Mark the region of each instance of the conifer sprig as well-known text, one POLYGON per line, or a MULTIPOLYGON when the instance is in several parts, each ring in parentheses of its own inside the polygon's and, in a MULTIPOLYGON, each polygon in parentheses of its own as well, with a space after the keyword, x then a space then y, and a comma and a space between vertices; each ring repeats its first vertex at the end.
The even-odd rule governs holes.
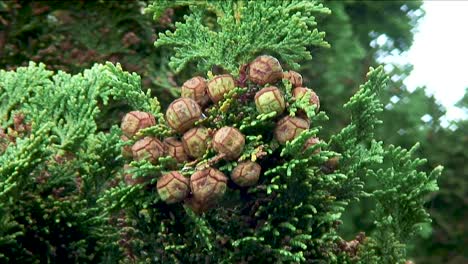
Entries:
POLYGON ((423 224, 431 222, 430 216, 424 207, 426 197, 430 193, 438 190, 437 180, 443 170, 442 166, 438 166, 429 174, 419 169, 427 161, 413 156, 419 145, 417 144, 409 150, 391 145, 386 148, 383 154, 384 168, 372 170, 368 170, 368 177, 376 181, 376 185, 371 193, 376 202, 375 208, 372 212, 372 217, 374 221, 375 230, 364 246, 360 253, 363 263, 403 263, 406 256, 406 243, 421 231, 423 224))
POLYGON ((171 59, 169 65, 177 72, 181 71, 188 63, 195 63, 199 72, 206 72, 216 65, 221 67, 233 74, 237 75, 240 66, 246 63, 259 53, 277 54, 281 61, 290 68, 299 68, 299 61, 311 59, 311 55, 307 48, 311 46, 329 46, 323 39, 325 34, 316 30, 315 14, 327 14, 331 11, 314 1, 263 1, 156 1, 145 10, 154 14, 157 19, 167 7, 178 5, 190 5, 191 14, 184 17, 186 21, 176 23, 176 30, 172 32, 168 31, 159 35, 159 39, 155 43, 156 47, 167 46, 174 47, 175 54, 171 59))
POLYGON ((123 71, 118 64, 96 65, 80 74, 72 75, 62 72, 54 73, 46 69, 45 65, 32 63, 27 67, 21 67, 14 71, 0 71, 0 107, 1 125, 8 135, 0 135, 2 140, 7 139, 7 144, 0 154, 0 206, 5 209, 0 211, 0 261, 10 261, 9 256, 16 253, 16 260, 22 262, 33 262, 32 252, 25 252, 21 242, 29 240, 34 237, 41 241, 36 250, 56 251, 51 243, 52 237, 67 234, 67 257, 74 262, 90 262, 90 256, 85 253, 88 249, 93 251, 105 248, 112 250, 117 245, 103 241, 115 241, 114 232, 110 226, 107 217, 102 217, 102 209, 96 206, 96 201, 115 179, 116 172, 122 165, 120 160, 115 158, 120 154, 119 143, 120 130, 113 127, 107 132, 98 132, 98 125, 101 111, 108 107, 110 100, 123 101, 135 108, 140 108, 153 113, 157 118, 162 118, 158 101, 141 91, 140 76, 123 71), (20 113, 24 118, 25 131, 20 132, 14 131, 18 125, 16 119, 20 113), (95 244, 98 239, 101 243, 99 246, 95 244), (43 222, 37 226, 38 219, 43 222))
POLYGON ((401 263, 406 257, 406 248, 405 243, 420 230, 420 225, 431 221, 424 207, 424 199, 429 193, 437 190, 437 179, 443 169, 439 166, 428 175, 418 169, 426 160, 412 157, 418 145, 408 151, 400 147, 391 146, 385 147, 382 142, 376 141, 373 136, 376 126, 381 123, 377 114, 383 111, 383 107, 378 98, 379 91, 383 90, 389 77, 383 73, 383 68, 371 69, 367 75, 368 80, 344 107, 351 111, 351 123, 331 139, 331 145, 342 153, 341 170, 349 177, 343 184, 349 187, 344 198, 358 199, 364 196, 372 196, 376 202, 376 206, 373 212, 375 231, 362 252, 361 259, 372 263, 401 263), (376 186, 363 186, 370 180, 377 180, 376 186))
MULTIPOLYGON (((114 125, 104 131, 99 130, 100 115, 115 101, 123 101, 133 109, 149 112, 156 118, 156 125, 141 130, 136 137, 149 135, 161 138, 175 135, 166 125, 159 101, 141 90, 140 77, 122 70, 120 66, 112 64, 96 65, 80 74, 54 73, 45 69, 44 65, 31 64, 12 72, 0 71, 0 126, 10 128, 15 125, 15 115, 22 112, 32 124, 30 133, 19 137, 0 153, 0 261, 10 261, 9 256, 21 255, 20 262, 35 262, 36 258, 17 242, 35 238, 50 256, 58 249, 51 241, 66 234, 67 257, 72 262, 91 262, 100 258, 103 262, 138 261, 186 263, 195 262, 273 262, 284 263, 321 262, 334 263, 339 258, 354 257, 348 262, 395 263, 404 261, 406 236, 416 234, 420 224, 429 221, 423 206, 425 195, 437 189, 436 181, 441 169, 437 168, 429 175, 418 170, 423 160, 411 158, 414 152, 391 146, 387 148, 374 138, 375 127, 381 122, 376 115, 384 110, 377 97, 387 80, 382 67, 370 70, 367 81, 344 107, 351 113, 351 123, 327 143, 323 138, 306 150, 303 145, 313 137, 321 137, 321 127, 328 119, 324 112, 317 113, 308 96, 298 100, 292 98, 290 81, 279 84, 286 98, 290 115, 306 115, 310 124, 302 134, 282 145, 271 133, 277 124, 276 112, 258 114, 253 103, 240 100, 250 89, 238 87, 226 94, 224 99, 207 110, 209 117, 195 124, 219 129, 223 126, 233 126, 245 133, 245 151, 239 160, 214 160, 214 150, 207 150, 198 162, 203 165, 218 161, 217 168, 225 173, 231 172, 238 162, 255 159, 261 165, 262 173, 257 185, 246 188, 232 184, 215 208, 199 216, 191 211, 189 202, 185 205, 164 203, 155 182, 169 169, 176 168, 187 178, 198 168, 190 165, 178 169, 173 158, 164 154, 153 164, 145 159, 129 163, 130 171, 123 169, 121 130, 114 125), (375 199, 377 206, 372 213, 375 220, 375 230, 352 257, 336 245, 341 239, 337 233, 337 227, 348 203, 366 196, 375 199), (326 171, 323 166, 334 157, 340 157, 339 166, 326 171), (376 179, 378 186, 365 186, 365 177, 376 179)), ((314 15, 330 12, 321 5, 310 1, 229 1, 159 0, 146 9, 158 18, 167 7, 189 5, 192 12, 176 25, 177 30, 160 35, 157 46, 169 45, 176 50, 170 64, 177 72, 193 62, 203 74, 216 65, 236 75, 241 67, 259 53, 268 53, 279 57, 285 69, 298 68, 300 60, 312 58, 307 48, 311 45, 327 46, 323 33, 317 30, 314 15)), ((261 87, 249 84, 254 90, 261 87)))
POLYGON ((385 168, 369 171, 369 176, 375 178, 378 183, 376 190, 372 193, 377 202, 376 208, 373 212, 378 226, 392 231, 400 241, 406 241, 419 232, 421 224, 430 222, 429 214, 425 211, 424 207, 425 197, 430 193, 438 190, 437 181, 444 167, 438 166, 429 174, 419 170, 422 165, 426 163, 426 160, 414 157, 419 144, 417 144, 409 150, 391 145, 386 148, 383 157, 385 168))
POLYGON ((343 106, 351 112, 351 122, 337 134, 331 137, 330 143, 334 150, 340 152, 342 156, 340 162, 342 164, 341 169, 344 173, 348 175, 347 185, 349 189, 346 195, 347 199, 360 200, 358 198, 366 195, 363 190, 364 186, 364 178, 367 166, 382 163, 383 147, 383 143, 373 139, 375 127, 381 122, 378 117, 377 114, 383 111, 383 106, 378 98, 378 94, 385 86, 388 79, 384 72, 383 67, 379 67, 375 69, 371 68, 367 75, 368 80, 365 84, 361 85, 359 91, 343 106))

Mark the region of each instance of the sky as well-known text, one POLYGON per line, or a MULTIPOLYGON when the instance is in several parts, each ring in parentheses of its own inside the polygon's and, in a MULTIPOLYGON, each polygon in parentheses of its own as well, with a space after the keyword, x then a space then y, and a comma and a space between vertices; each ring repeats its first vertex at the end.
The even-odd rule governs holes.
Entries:
POLYGON ((426 86, 426 92, 435 96, 437 100, 447 108, 447 120, 462 119, 466 119, 468 116, 460 109, 453 105, 463 97, 465 90, 468 86, 468 1, 445 1, 441 0, 437 1, 431 1, 424 1, 423 7, 426 13, 424 18, 420 22, 415 34, 413 46, 405 53, 400 57, 388 58, 384 61, 407 61, 414 65, 414 69, 410 75, 405 81, 406 86, 411 90, 419 86, 426 86))

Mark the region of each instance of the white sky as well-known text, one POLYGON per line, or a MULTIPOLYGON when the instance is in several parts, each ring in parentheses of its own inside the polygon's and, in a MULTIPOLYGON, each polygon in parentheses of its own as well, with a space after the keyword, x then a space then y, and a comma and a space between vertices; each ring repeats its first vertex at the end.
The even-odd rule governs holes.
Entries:
POLYGON ((466 87, 468 87, 468 1, 424 1, 423 7, 426 12, 425 17, 421 20, 415 35, 413 45, 410 50, 401 57, 387 58, 383 61, 408 61, 415 66, 410 76, 404 81, 410 91, 419 86, 426 86, 426 92, 435 96, 437 100, 447 108, 447 119, 451 120, 456 119, 464 119, 468 118, 466 114, 461 110, 453 106, 458 101, 463 97, 466 87))

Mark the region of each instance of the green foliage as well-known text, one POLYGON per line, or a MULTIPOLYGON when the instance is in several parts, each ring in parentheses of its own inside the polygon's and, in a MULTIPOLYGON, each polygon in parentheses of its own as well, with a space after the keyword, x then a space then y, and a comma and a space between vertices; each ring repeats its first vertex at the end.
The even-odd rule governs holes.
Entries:
MULTIPOLYGON (((408 50, 412 43, 413 31, 411 31, 424 13, 421 8, 422 1, 324 1, 324 3, 332 12, 332 16, 318 16, 317 20, 322 30, 327 33, 326 40, 331 44, 331 48, 314 50, 314 60, 303 64, 301 70, 310 87, 317 91, 320 96, 323 108, 329 115, 334 117, 329 125, 324 128, 328 135, 338 132, 347 121, 347 113, 341 106, 355 93, 358 87, 364 80, 369 67, 377 67, 379 59, 389 54, 394 55, 408 50), (376 39, 380 37, 386 39, 385 44, 381 46, 377 45, 376 39)), ((397 91, 402 93, 405 89, 402 83, 394 84, 392 79, 390 85, 380 94, 383 104, 397 91)), ((391 71, 390 76, 398 75, 403 81, 411 69, 407 67, 401 67, 406 72, 391 71)), ((390 109, 382 115, 393 118, 395 113, 390 109)), ((382 139, 393 134, 383 129, 382 139)))
MULTIPOLYGON (((302 107, 312 122, 311 129, 281 148, 273 139, 271 133, 275 120, 272 114, 257 115, 254 104, 238 101, 250 91, 240 87, 233 90, 222 101, 206 110, 208 117, 197 124, 218 128, 225 125, 235 126, 247 135, 245 151, 239 160, 256 159, 264 153, 273 158, 260 161, 264 172, 258 185, 249 189, 231 188, 217 207, 200 217, 181 204, 168 205, 161 201, 155 189, 156 179, 175 163, 170 157, 162 157, 155 166, 145 161, 131 162, 131 170, 125 170, 120 148, 124 143, 119 138, 121 131, 116 127, 122 112, 128 109, 147 111, 155 115, 158 124, 139 133, 161 138, 173 135, 166 125, 158 99, 141 91, 140 76, 123 71, 118 64, 96 65, 76 75, 50 71, 42 64, 19 68, 15 71, 0 71, 0 125, 7 132, 0 131, 0 148, 6 143, 6 148, 0 150, 0 261, 39 262, 121 263, 134 262, 169 263, 212 262, 230 263, 251 262, 397 263, 406 260, 406 244, 429 219, 423 207, 426 195, 435 190, 439 167, 428 175, 423 172, 433 168, 421 167, 423 161, 414 157, 416 149, 408 151, 398 147, 386 146, 375 138, 389 139, 377 128, 391 111, 385 111, 379 97, 388 98, 387 78, 382 68, 371 69, 366 83, 356 92, 353 87, 362 81, 377 52, 368 50, 368 43, 381 33, 395 41, 387 48, 405 50, 411 41, 408 20, 415 21, 408 13, 419 8, 420 2, 406 3, 406 10, 401 9, 402 3, 379 3, 377 7, 371 4, 352 1, 326 3, 334 14, 325 18, 330 9, 309 1, 157 1, 146 9, 159 19, 170 6, 181 17, 189 4, 191 13, 176 25, 175 31, 159 35, 157 54, 147 47, 151 24, 140 12, 141 4, 136 1, 127 3, 107 2, 79 3, 64 15, 61 4, 48 6, 54 11, 43 13, 60 21, 85 21, 86 27, 76 23, 47 26, 48 22, 31 22, 33 29, 54 35, 62 30, 107 59, 114 53, 127 54, 119 59, 146 66, 136 70, 151 81, 144 86, 155 84, 166 89, 157 93, 159 99, 177 95, 166 65, 167 51, 160 46, 176 49, 169 65, 178 72, 193 62, 198 72, 206 72, 216 65, 234 74, 256 55, 265 53, 277 56, 286 69, 296 68, 313 54, 318 64, 303 64, 305 83, 316 87, 328 116, 307 105, 308 99, 293 100, 288 81, 280 85, 293 115, 302 107), (343 241, 338 231, 344 213, 350 210, 350 201, 372 200, 372 230, 354 252, 340 246, 343 241), (120 37, 134 28, 144 43, 127 46, 120 37), (327 46, 323 33, 315 29, 318 20, 333 49, 322 51, 310 50, 310 46, 327 46), (108 24, 111 29, 107 41, 98 42, 94 34, 108 24), (305 140, 320 135, 322 142, 302 153, 305 140), (383 26, 365 27, 361 25, 376 25, 384 11, 393 13, 383 26), (339 156, 339 167, 331 172, 327 167, 327 160, 339 156), (129 173, 134 180, 144 179, 147 183, 131 185, 122 181, 129 173), (26 120, 17 122, 22 114, 26 120), (350 102, 340 107, 351 96, 350 102)), ((1 8, 17 11, 6 14, 0 8, 0 18, 7 17, 8 31, 0 31, 0 51, 12 50, 11 39, 3 46, 3 32, 22 38, 29 22, 22 20, 15 24, 23 26, 17 32, 11 21, 29 11, 0 3, 1 8)), ((223 161, 218 168, 227 174, 236 165, 235 161, 223 161)), ((86 63, 68 62, 72 72, 91 65, 86 63)), ((209 164, 215 154, 208 150, 198 164, 209 164)), ((411 98, 420 103, 425 100, 424 94, 416 92, 411 98)), ((407 105, 401 104, 397 113, 405 117, 407 105)), ((408 127, 419 119, 416 114, 408 117, 408 127)), ((179 168, 188 177, 196 168, 179 168)), ((0 61, 5 66, 12 57, 2 57, 0 61)), ((21 57, 30 58, 34 52, 30 53, 21 51, 21 57)), ((453 148, 453 157, 465 152, 453 148)), ((39 58, 48 62, 48 56, 39 58)))
MULTIPOLYGON (((59 1, 0 1, 0 68, 14 69, 19 66, 27 66, 30 60, 45 63, 48 69, 55 70, 60 70, 75 74, 93 66, 94 63, 119 62, 125 70, 139 73, 147 88, 158 92, 159 97, 163 102, 167 101, 177 94, 176 85, 171 74, 167 74, 167 65, 168 53, 163 49, 156 51, 148 43, 155 40, 158 31, 165 30, 173 27, 171 21, 174 14, 169 11, 161 15, 160 21, 152 21, 151 16, 143 15, 141 11, 145 5, 145 1, 81 1, 74 3, 59 1)), ((126 109, 121 109, 124 105, 117 105, 107 110, 109 115, 118 114, 126 109)), ((111 123, 104 123, 99 125, 108 129, 111 123)))
POLYGON ((343 164, 349 164, 348 173, 359 179, 357 186, 362 187, 367 184, 366 193, 376 203, 372 215, 375 227, 373 235, 368 239, 360 253, 361 263, 395 263, 404 262, 406 254, 405 249, 405 243, 420 230, 421 225, 431 220, 424 208, 424 199, 428 194, 437 190, 437 185, 436 181, 441 172, 441 168, 436 169, 429 175, 417 169, 426 161, 419 159, 415 159, 411 156, 417 148, 413 148, 410 152, 400 148, 392 146, 384 148, 381 143, 375 142, 372 136, 375 130, 375 126, 381 122, 377 118, 377 114, 383 110, 383 106, 376 97, 378 91, 382 90, 387 80, 383 72, 383 68, 381 67, 376 70, 372 70, 368 75, 369 80, 350 100, 345 106, 352 114, 352 122, 337 135, 332 138, 332 144, 343 150, 342 156, 343 164), (386 168, 374 169, 368 169, 381 167, 380 163, 386 168), (376 181, 378 184, 368 184, 376 181))
MULTIPOLYGON (((385 70, 392 76, 387 87, 380 94, 381 102, 385 105, 385 109, 379 116, 383 122, 374 133, 386 143, 411 148, 416 141, 422 144, 415 156, 426 157, 429 161, 421 168, 426 171, 432 170, 440 164, 444 165, 444 173, 439 182, 440 190, 436 193, 426 197, 426 205, 434 221, 430 224, 426 224, 424 237, 415 242, 410 242, 408 253, 416 263, 439 263, 463 261, 467 258, 465 249, 459 246, 466 244, 465 214, 460 212, 466 211, 466 165, 461 161, 466 155, 461 146, 465 143, 466 126, 464 121, 452 122, 447 128, 444 108, 431 96, 427 95, 423 86, 413 91, 407 89, 403 82, 411 72, 411 65, 386 65, 385 70)), ((322 129, 324 134, 331 135, 339 131, 348 120, 347 112, 340 106, 355 92, 358 85, 365 76, 365 71, 369 66, 377 64, 377 59, 390 54, 394 56, 407 49, 411 46, 415 26, 424 13, 421 1, 328 1, 325 5, 331 10, 333 15, 317 19, 322 31, 327 32, 326 39, 331 45, 331 49, 322 49, 315 52, 313 61, 303 64, 302 71, 304 77, 320 96, 322 108, 331 118, 329 124, 322 129), (377 45, 376 39, 380 36, 387 41, 381 45, 377 45)), ((351 204, 343 217, 343 224, 340 229, 340 234, 347 238, 354 237, 359 230, 373 230, 373 221, 368 213, 375 205, 369 198, 357 203, 351 204)), ((374 179, 367 179, 369 185, 375 185, 374 179)))
MULTIPOLYGON (((201 260, 216 261, 223 259, 228 263, 249 259, 253 261, 304 261, 312 256, 306 250, 330 246, 333 237, 326 234, 343 209, 341 202, 335 202, 332 198, 333 187, 339 190, 340 182, 346 176, 339 174, 331 174, 327 175, 312 167, 323 162, 334 153, 323 151, 320 155, 311 153, 313 149, 299 159, 292 159, 292 153, 302 148, 304 142, 319 131, 319 126, 315 127, 289 144, 279 153, 277 143, 271 141, 271 129, 277 120, 271 115, 257 116, 253 100, 242 102, 236 99, 245 95, 247 89, 234 89, 220 102, 207 109, 210 116, 199 123, 207 127, 238 126, 246 136, 246 150, 240 159, 250 159, 256 155, 260 149, 273 157, 278 161, 260 160, 265 172, 265 176, 258 185, 250 190, 235 188, 226 194, 219 207, 201 216, 195 215, 186 206, 176 205, 169 206, 160 200, 154 189, 154 179, 167 169, 163 157, 156 166, 143 162, 133 162, 129 165, 135 168, 131 172, 134 178, 150 178, 150 186, 121 184, 106 191, 104 195, 99 201, 110 215, 125 211, 125 218, 135 231, 122 230, 121 235, 129 241, 125 250, 127 258, 154 259, 165 261, 192 262, 201 260), (162 248, 167 249, 157 256, 153 256, 151 248, 162 248), (317 192, 309 192, 310 186, 316 186, 317 192), (143 211, 149 216, 143 220, 141 215, 143 211), (317 228, 315 236, 308 234, 317 228), (330 217, 329 210, 337 211, 330 217), (283 240, 284 236, 292 239, 283 240), (336 180, 326 180, 331 177, 336 180), (220 248, 220 243, 226 246, 220 248), (253 251, 259 251, 255 256, 253 251), (155 241, 152 237, 160 238, 155 241), (318 227, 323 229, 320 233, 318 227)), ((223 161, 218 168, 228 175, 237 162, 233 161, 223 161)), ((213 162, 214 154, 211 150, 196 163, 200 166, 213 162)), ((325 114, 312 115, 312 122, 317 124, 326 119, 325 114)), ((189 176, 195 170, 186 165, 181 172, 189 176)), ((280 89, 291 89, 290 85, 286 85, 280 89)))
POLYGON ((159 103, 140 91, 140 76, 122 71, 118 64, 96 65, 82 74, 72 75, 62 72, 54 73, 45 69, 45 65, 31 63, 28 67, 20 68, 16 71, 0 71, 0 87, 2 103, 1 115, 4 127, 9 126, 8 135, 17 138, 6 146, 6 150, 0 157, 0 202, 2 206, 2 243, 1 250, 3 260, 12 260, 34 262, 41 260, 90 262, 95 258, 101 258, 99 248, 112 249, 113 244, 103 244, 98 247, 97 241, 112 236, 106 218, 101 218, 99 208, 95 206, 96 200, 109 181, 114 179, 115 170, 121 165, 121 161, 115 159, 119 152, 119 131, 114 128, 107 132, 98 132, 97 127, 102 109, 108 105, 109 100, 122 100, 134 106, 138 106, 148 111, 159 111, 159 103), (26 117, 26 122, 31 123, 30 132, 23 136, 15 131, 18 125, 14 118, 20 113, 26 117))
MULTIPOLYGON (((159 200, 153 189, 148 190, 141 185, 131 186, 120 185, 107 191, 102 201, 111 214, 123 210, 127 212, 126 221, 131 224, 133 232, 125 229, 120 233, 129 241, 126 247, 127 257, 139 259, 144 258, 151 259, 151 248, 166 248, 156 258, 162 261, 189 262, 204 260, 213 261, 224 259, 227 263, 245 260, 256 261, 305 262, 312 258, 334 263, 349 253, 333 250, 341 239, 336 233, 336 228, 341 215, 350 201, 366 197, 376 199, 378 206, 374 214, 376 229, 375 235, 368 237, 363 246, 369 250, 359 251, 358 259, 353 261, 372 260, 376 263, 403 262, 406 256, 404 249, 407 238, 404 234, 414 232, 414 227, 429 220, 422 206, 424 195, 434 190, 436 173, 430 176, 416 170, 421 160, 411 160, 410 155, 400 150, 384 150, 382 143, 377 143, 370 137, 379 121, 375 115, 383 109, 377 98, 377 92, 383 88, 387 79, 381 67, 368 73, 368 80, 346 106, 351 110, 352 123, 333 139, 331 144, 344 149, 339 171, 327 174, 320 169, 320 165, 338 153, 328 151, 325 142, 319 145, 324 149, 319 153, 297 154, 306 140, 320 131, 319 124, 327 119, 324 114, 311 114, 311 123, 316 125, 291 142, 279 153, 275 152, 279 147, 262 139, 267 138, 274 116, 259 116, 259 122, 254 122, 250 119, 239 119, 239 112, 246 113, 254 105, 240 105, 231 98, 242 96, 247 90, 238 89, 231 93, 222 101, 208 110, 211 116, 220 117, 214 119, 206 118, 203 124, 209 126, 215 119, 224 120, 220 126, 237 124, 248 135, 250 130, 260 133, 259 137, 247 136, 247 144, 252 151, 260 146, 274 157, 275 163, 261 163, 265 174, 258 186, 247 191, 237 190, 229 191, 217 209, 201 216, 194 215, 189 209, 179 206, 168 206, 159 200), (383 181, 380 186, 368 186, 365 194, 364 177, 385 178, 392 182, 383 181), (404 211, 392 206, 395 202, 401 203, 404 211), (378 169, 389 162, 388 169, 378 169), (386 187, 395 185, 391 190, 386 187)), ((135 177, 158 176, 157 171, 163 170, 164 163, 155 166, 133 162, 135 177)), ((214 153, 207 153, 199 163, 208 162, 214 153)), ((219 168, 228 172, 233 166, 228 162, 219 168)), ((281 89, 291 88, 287 85, 281 89)))
MULTIPOLYGON (((468 155, 466 147, 468 140, 467 134, 468 130, 468 123, 466 118, 456 121, 451 121, 448 127, 443 125, 436 115, 430 115, 434 118, 426 123, 425 130, 421 130, 421 137, 424 141, 421 142, 421 146, 418 150, 419 155, 427 156, 428 161, 425 167, 432 170, 439 162, 444 165, 444 172, 439 182, 440 190, 429 197, 428 205, 430 203, 429 212, 433 218, 432 231, 426 227, 426 232, 425 236, 416 240, 412 249, 412 253, 415 257, 415 261, 427 263, 456 262, 464 262, 468 257, 464 246, 467 242, 468 230, 466 223, 468 205, 466 197, 468 197, 467 186, 467 176, 468 166, 466 162, 468 155)), ((458 106, 465 110, 463 102, 467 97, 465 93, 464 98, 460 100, 458 106)), ((428 105, 439 106, 433 103, 428 105)), ((404 130, 413 133, 410 129, 404 130)))
POLYGON ((424 208, 425 198, 429 194, 438 190, 437 180, 442 171, 442 167, 436 167, 429 175, 417 169, 427 161, 412 157, 418 146, 414 146, 410 151, 391 145, 385 150, 383 157, 385 168, 368 171, 368 176, 376 179, 377 185, 372 193, 376 201, 376 205, 372 213, 376 227, 375 236, 369 247, 377 248, 377 252, 381 252, 383 258, 377 263, 395 263, 402 262, 406 255, 404 243, 420 233, 424 224, 430 222, 429 215, 424 208))
POLYGON ((351 114, 351 124, 344 128, 339 134, 335 136, 333 140, 337 141, 342 150, 352 151, 356 143, 369 143, 374 137, 375 126, 381 123, 381 122, 378 118, 377 114, 383 111, 383 107, 378 98, 378 93, 385 87, 388 77, 386 77, 382 67, 379 67, 377 70, 371 69, 368 75, 369 80, 365 84, 361 86, 359 91, 344 106, 351 114))
POLYGON ((259 53, 277 54, 285 64, 292 68, 298 68, 298 61, 311 58, 311 53, 305 48, 311 46, 329 46, 323 39, 324 33, 317 30, 313 15, 321 13, 326 14, 329 10, 316 2, 306 1, 160 1, 156 1, 147 8, 147 12, 152 12, 157 19, 165 8, 171 5, 189 5, 192 13, 186 16, 184 23, 178 22, 174 32, 167 31, 159 35, 159 39, 155 43, 156 47, 169 46, 174 48, 176 52, 169 64, 176 72, 180 71, 190 62, 196 63, 199 72, 206 72, 214 66, 219 66, 236 75, 240 66, 246 63, 259 53))
POLYGON ((376 116, 384 109, 378 98, 378 92, 384 88, 388 79, 385 75, 382 67, 371 70, 368 74, 369 79, 351 99, 344 106, 351 114, 351 123, 331 138, 331 144, 335 149, 341 153, 340 163, 345 164, 344 171, 350 176, 347 185, 352 187, 353 192, 348 193, 349 198, 356 200, 366 195, 363 191, 366 169, 369 165, 381 163, 383 150, 382 142, 377 142, 372 138, 377 124, 382 123, 376 116))

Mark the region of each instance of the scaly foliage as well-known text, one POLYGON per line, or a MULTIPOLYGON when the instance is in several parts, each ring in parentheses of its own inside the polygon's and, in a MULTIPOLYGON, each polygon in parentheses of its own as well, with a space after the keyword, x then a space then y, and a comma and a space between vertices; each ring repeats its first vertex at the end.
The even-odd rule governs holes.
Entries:
MULTIPOLYGON (((160 49, 156 53, 153 46, 148 44, 156 38, 157 32, 173 28, 172 18, 175 14, 173 9, 165 10, 158 21, 153 21, 149 15, 144 15, 141 11, 147 4, 143 1, 81 1, 73 3, 60 1, 0 1, 0 68, 13 69, 20 66, 27 66, 30 60, 45 63, 50 70, 60 70, 73 74, 78 73, 93 66, 94 63, 119 62, 125 70, 139 73, 147 89, 158 91, 160 100, 165 103, 178 93, 172 74, 168 74, 167 60, 169 55, 165 49, 160 49)), ((107 115, 118 115, 126 110, 124 105, 117 105, 106 110, 107 115)), ((111 121, 98 124, 104 129, 109 129, 111 121)))
POLYGON ((2 138, 9 139, 0 158, 0 202, 2 206, 1 225, 2 240, 1 249, 3 260, 13 260, 27 262, 36 262, 38 254, 52 261, 70 261, 87 262, 99 257, 99 248, 113 248, 112 244, 102 243, 98 248, 97 241, 112 236, 106 218, 99 217, 99 210, 94 204, 99 195, 106 187, 104 183, 114 180, 115 169, 122 164, 116 157, 120 153, 118 131, 114 129, 105 133, 97 131, 97 124, 101 110, 108 105, 109 100, 124 101, 133 106, 157 113, 159 105, 156 100, 150 98, 140 90, 140 76, 122 71, 118 64, 96 65, 82 74, 72 75, 61 72, 55 74, 45 69, 45 65, 32 63, 27 67, 22 67, 15 71, 0 71, 0 83, 2 127, 8 127, 2 138), (25 117, 24 123, 33 124, 20 132, 17 119, 20 114, 25 117), (62 242, 64 236, 68 237, 62 242))
POLYGON ((324 13, 329 13, 328 9, 313 1, 265 1, 156 1, 147 8, 147 12, 152 12, 157 19, 168 6, 181 5, 189 5, 192 13, 186 16, 184 23, 176 22, 176 30, 172 32, 168 31, 159 35, 159 39, 155 43, 156 47, 165 46, 174 47, 176 53, 171 59, 169 65, 177 72, 181 70, 190 62, 195 63, 199 72, 206 72, 214 66, 219 66, 236 75, 240 66, 246 63, 257 54, 262 53, 277 54, 283 63, 294 69, 300 65, 296 61, 311 59, 311 54, 306 48, 312 46, 329 46, 323 39, 324 33, 317 30, 313 14, 324 13))
MULTIPOLYGON (((427 161, 425 160, 413 157, 418 145, 408 151, 402 148, 391 145, 383 153, 384 168, 377 169, 368 171, 368 176, 374 178, 378 184, 373 191, 372 194, 376 202, 376 206, 372 213, 376 229, 375 233, 362 252, 364 260, 373 259, 372 263, 402 263, 406 255, 406 249, 404 243, 408 241, 421 232, 423 224, 427 223, 431 221, 427 212, 424 207, 425 197, 431 193, 438 190, 437 180, 443 170, 441 166, 434 169, 429 175, 417 169, 427 161), (383 257, 379 259, 371 258, 368 253, 375 251, 383 257)), ((362 263, 370 263, 365 261, 362 263)))
MULTIPOLYGON (((127 104, 133 109, 152 112, 158 123, 140 133, 162 138, 174 134, 166 127, 158 100, 141 91, 139 76, 122 71, 121 67, 110 64, 96 65, 82 74, 72 75, 61 72, 54 74, 35 64, 10 72, 0 71, 1 126, 6 128, 6 135, 1 130, 0 138, 8 143, 0 154, 0 204, 0 258, 5 261, 36 262, 150 262, 163 263, 220 262, 339 263, 343 262, 386 263, 403 262, 406 257, 404 249, 405 234, 416 234, 419 225, 429 220, 422 206, 425 195, 434 190, 439 168, 428 176, 417 170, 421 160, 411 158, 412 151, 386 146, 375 139, 375 128, 381 122, 377 116, 384 108, 377 98, 387 80, 382 68, 370 69, 367 81, 345 106, 351 115, 351 122, 328 142, 323 142, 302 153, 302 146, 307 139, 320 135, 324 125, 331 122, 324 112, 315 113, 315 108, 308 105, 308 98, 296 101, 291 96, 291 85, 287 82, 278 84, 290 106, 288 114, 295 115, 298 108, 303 108, 312 124, 310 129, 281 148, 272 138, 271 132, 276 122, 272 114, 257 115, 253 101, 240 103, 238 99, 253 91, 242 87, 235 88, 220 102, 207 109, 208 116, 197 124, 215 128, 227 125, 234 126, 247 135, 245 151, 239 160, 260 160, 264 172, 258 185, 249 189, 235 188, 229 190, 218 207, 202 215, 195 215, 190 209, 179 204, 169 205, 162 202, 155 189, 155 181, 169 168, 175 165, 172 158, 164 156, 154 165, 146 161, 131 162, 131 171, 124 171, 119 128, 113 126, 108 130, 100 131, 98 123, 107 118, 104 111, 117 102, 127 104), (341 216, 350 202, 361 198, 374 199, 377 204, 373 214, 376 231, 360 242, 354 251, 342 246, 343 240, 337 233, 341 216), (130 185, 121 181, 130 172, 134 179, 145 178, 147 183, 130 185), (340 157, 339 167, 334 170, 325 169, 326 162, 336 156, 340 157), (376 178, 380 184, 368 186, 365 178, 376 178)), ((203 1, 158 1, 147 9, 158 17, 166 6, 194 4, 184 23, 178 23, 175 32, 163 34, 156 45, 173 45, 176 51, 171 66, 180 71, 193 61, 202 73, 217 65, 234 74, 260 52, 278 56, 287 68, 297 67, 300 60, 310 59, 309 45, 327 46, 317 28, 313 14, 326 14, 329 10, 309 1, 203 1)), ((229 173, 238 161, 223 161, 218 165, 221 171, 229 173)), ((209 149, 198 164, 210 163, 215 153, 209 149)), ((196 168, 187 166, 179 169, 188 177, 196 168)), ((117 123, 115 116, 109 123, 117 123)))

